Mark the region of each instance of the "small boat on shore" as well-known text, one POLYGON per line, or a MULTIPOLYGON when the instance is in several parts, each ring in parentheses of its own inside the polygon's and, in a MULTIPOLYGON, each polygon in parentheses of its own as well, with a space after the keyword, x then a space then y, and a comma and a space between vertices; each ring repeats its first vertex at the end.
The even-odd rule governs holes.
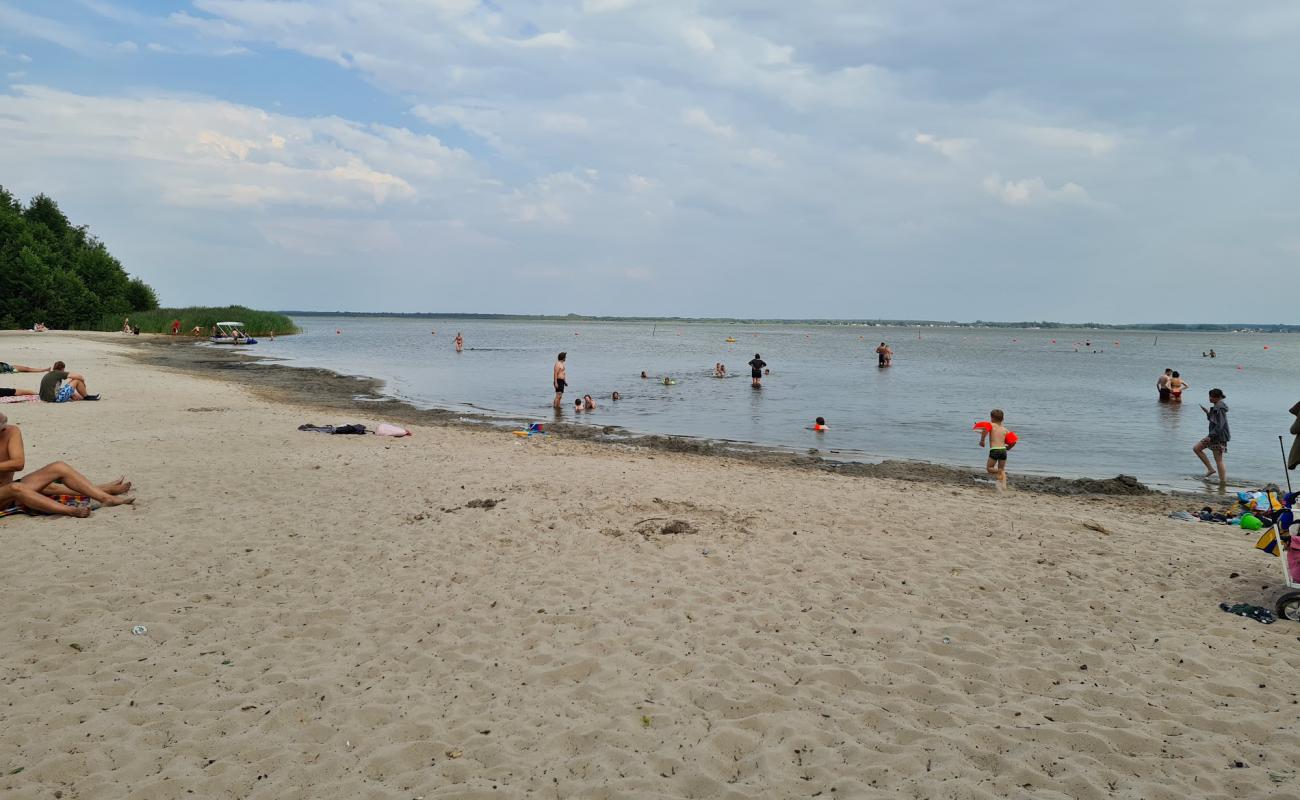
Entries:
POLYGON ((238 345, 257 344, 257 340, 246 333, 244 323, 236 321, 228 321, 215 323, 215 333, 210 337, 210 341, 215 344, 231 344, 238 345))

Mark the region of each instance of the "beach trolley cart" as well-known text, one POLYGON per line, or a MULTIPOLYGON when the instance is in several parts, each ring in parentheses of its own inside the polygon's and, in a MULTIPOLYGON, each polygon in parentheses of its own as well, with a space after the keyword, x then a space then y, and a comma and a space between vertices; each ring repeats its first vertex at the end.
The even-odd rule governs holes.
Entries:
POLYGON ((1275 610, 1277 618, 1300 622, 1300 522, 1290 525, 1289 536, 1283 536, 1283 530, 1280 525, 1273 527, 1277 549, 1280 556, 1285 585, 1289 591, 1285 592, 1277 601, 1275 610))
POLYGON ((210 337, 213 344, 257 344, 257 340, 248 335, 244 323, 236 321, 216 322, 215 328, 216 332, 210 337))

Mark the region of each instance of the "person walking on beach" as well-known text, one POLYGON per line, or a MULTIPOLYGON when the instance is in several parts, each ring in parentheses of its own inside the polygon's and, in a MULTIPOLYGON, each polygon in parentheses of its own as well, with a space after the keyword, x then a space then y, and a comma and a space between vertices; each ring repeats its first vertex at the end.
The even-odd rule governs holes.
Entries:
POLYGON ((1213 477, 1217 472, 1221 486, 1226 483, 1226 469, 1223 458, 1231 437, 1227 417, 1228 407, 1224 401, 1227 397, 1219 388, 1213 388, 1207 393, 1212 406, 1208 409, 1202 405, 1201 409, 1206 415, 1208 423, 1208 434, 1193 447, 1194 454, 1200 459, 1206 470, 1203 478, 1207 479, 1213 477), (1212 466, 1204 451, 1207 447, 1213 452, 1216 466, 1212 466))
POLYGON ((560 352, 557 357, 557 360, 553 367, 553 385, 555 392, 553 406, 557 411, 562 407, 563 396, 567 383, 566 360, 567 356, 567 352, 560 352))
POLYGON ((760 354, 756 353, 754 358, 748 363, 751 368, 751 385, 755 388, 761 388, 762 371, 766 364, 762 359, 760 354))
POLYGON ((455 351, 458 353, 463 352, 464 341, 462 335, 459 331, 454 339, 455 351))
POLYGON ((1172 369, 1166 368, 1161 376, 1159 376, 1156 383, 1156 387, 1158 391, 1158 398, 1160 402, 1169 402, 1171 393, 1170 388, 1170 384, 1172 373, 1172 369))
POLYGON ((996 478, 998 491, 1005 490, 1007 485, 1006 466, 1008 451, 1012 445, 1008 443, 1008 430, 1003 426, 1004 418, 1004 412, 1000 409, 993 409, 990 413, 990 423, 981 423, 977 426, 981 430, 979 446, 984 447, 987 439, 988 445, 988 457, 985 471, 996 478))
POLYGON ((181 325, 181 321, 178 319, 173 319, 171 326, 171 335, 175 336, 180 333, 181 325))

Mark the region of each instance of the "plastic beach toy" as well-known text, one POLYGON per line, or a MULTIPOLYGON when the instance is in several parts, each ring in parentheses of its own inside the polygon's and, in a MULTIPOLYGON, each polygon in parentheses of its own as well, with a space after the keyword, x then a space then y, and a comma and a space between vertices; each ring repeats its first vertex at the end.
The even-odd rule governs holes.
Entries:
POLYGON ((1240 527, 1245 530, 1256 531, 1262 529, 1263 525, 1262 521, 1252 514, 1244 514, 1240 520, 1240 527))

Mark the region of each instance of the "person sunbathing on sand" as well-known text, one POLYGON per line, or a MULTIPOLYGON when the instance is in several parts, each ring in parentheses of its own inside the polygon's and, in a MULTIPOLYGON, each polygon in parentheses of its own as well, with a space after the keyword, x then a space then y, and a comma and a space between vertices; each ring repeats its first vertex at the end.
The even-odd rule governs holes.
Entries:
POLYGON ((0 374, 25 373, 42 373, 49 372, 51 368, 34 368, 27 366, 15 364, 9 364, 0 360, 0 374))
POLYGON ((65 505, 53 499, 49 495, 68 494, 84 495, 106 506, 113 506, 134 503, 134 498, 122 497, 132 489, 130 482, 121 479, 109 484, 96 485, 63 461, 51 463, 17 480, 13 477, 26 466, 21 430, 9 424, 6 416, 0 413, 0 509, 16 504, 32 511, 81 517, 88 517, 92 509, 65 505))
POLYGON ((37 394, 34 391, 26 389, 16 388, 0 387, 0 398, 19 396, 29 396, 37 394))

